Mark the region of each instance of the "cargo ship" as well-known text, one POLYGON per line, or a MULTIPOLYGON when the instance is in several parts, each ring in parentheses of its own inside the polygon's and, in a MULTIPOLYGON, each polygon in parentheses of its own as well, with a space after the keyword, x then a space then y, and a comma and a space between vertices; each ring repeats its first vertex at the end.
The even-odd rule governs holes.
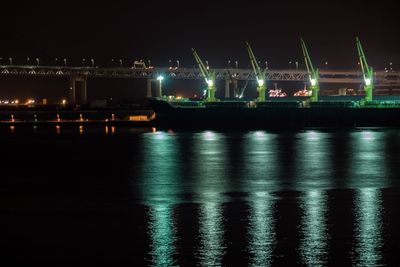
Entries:
POLYGON ((296 128, 311 127, 315 128, 322 127, 347 128, 358 127, 400 127, 400 100, 389 99, 366 102, 362 100, 347 100, 341 101, 321 100, 317 102, 311 102, 307 100, 269 101, 260 102, 254 101, 226 101, 210 102, 185 100, 175 101, 162 98, 154 98, 150 100, 150 104, 156 115, 153 123, 155 127, 168 128, 200 128, 241 129, 296 128))
POLYGON ((359 57, 359 62, 364 82, 364 89, 365 95, 357 99, 324 99, 319 97, 319 70, 314 68, 304 41, 300 40, 309 80, 309 97, 273 101, 266 97, 266 69, 261 68, 248 42, 245 43, 258 86, 258 97, 252 101, 244 101, 240 100, 232 101, 219 101, 216 97, 216 89, 215 85, 216 75, 201 59, 197 53, 192 47, 192 51, 201 73, 208 87, 205 91, 204 99, 200 101, 170 99, 166 97, 151 99, 151 106, 157 115, 153 123, 159 127, 204 128, 277 128, 310 127, 334 127, 338 128, 359 127, 400 127, 400 99, 381 99, 373 97, 374 83, 374 72, 372 67, 368 65, 360 40, 356 37, 356 45, 359 57))

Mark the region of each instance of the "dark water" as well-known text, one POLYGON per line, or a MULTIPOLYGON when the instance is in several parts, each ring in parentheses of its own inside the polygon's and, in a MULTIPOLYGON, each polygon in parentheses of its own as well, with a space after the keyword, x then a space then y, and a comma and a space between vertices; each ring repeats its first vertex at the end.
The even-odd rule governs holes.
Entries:
POLYGON ((277 133, 260 131, 223 133, 207 131, 199 132, 155 132, 125 128, 14 128, 2 127, 0 131, 0 147, 2 151, 0 189, 0 222, 1 262, 7 266, 38 263, 55 266, 68 265, 97 266, 101 265, 124 266, 234 266, 398 266, 400 249, 400 130, 360 130, 337 132, 310 130, 297 132, 277 133))

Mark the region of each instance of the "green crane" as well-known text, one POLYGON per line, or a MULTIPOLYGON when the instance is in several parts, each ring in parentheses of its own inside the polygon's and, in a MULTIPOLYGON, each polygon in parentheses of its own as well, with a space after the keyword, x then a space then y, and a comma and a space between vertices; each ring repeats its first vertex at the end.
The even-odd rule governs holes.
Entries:
POLYGON ((374 85, 373 76, 374 76, 372 67, 368 65, 362 46, 360 41, 358 37, 356 37, 356 44, 359 57, 359 60, 363 74, 364 81, 365 83, 364 87, 365 95, 364 101, 366 102, 374 100, 373 99, 373 93, 374 85))
POLYGON ((319 84, 319 70, 314 68, 305 43, 301 37, 301 44, 305 62, 309 76, 311 87, 310 85, 311 93, 312 91, 310 101, 313 102, 317 102, 318 100, 318 94, 320 89, 319 84))
POLYGON ((258 93, 258 96, 257 101, 262 102, 266 101, 266 76, 265 71, 263 71, 260 67, 252 50, 250 44, 246 41, 246 46, 250 59, 253 69, 255 73, 258 85, 257 89, 258 93))
POLYGON ((207 89, 207 93, 205 101, 211 102, 216 101, 218 100, 215 96, 216 89, 215 84, 215 72, 210 70, 209 70, 208 66, 206 67, 201 59, 195 50, 192 47, 191 51, 192 49, 193 54, 201 72, 203 77, 204 77, 206 82, 208 86, 207 89))

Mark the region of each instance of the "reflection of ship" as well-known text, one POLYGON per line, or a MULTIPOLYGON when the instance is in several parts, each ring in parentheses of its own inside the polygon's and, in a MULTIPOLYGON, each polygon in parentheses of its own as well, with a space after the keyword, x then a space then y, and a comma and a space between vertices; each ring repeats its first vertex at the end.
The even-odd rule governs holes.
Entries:
POLYGON ((324 100, 323 98, 318 102, 309 102, 304 97, 297 101, 290 98, 285 102, 281 97, 279 101, 267 100, 265 102, 245 101, 226 101, 214 102, 192 101, 169 101, 160 98, 151 100, 151 105, 156 114, 156 118, 152 121, 157 126, 167 127, 238 128, 313 127, 367 127, 390 126, 400 126, 400 101, 396 101, 391 99, 374 101, 367 103, 355 100, 337 101, 324 100))

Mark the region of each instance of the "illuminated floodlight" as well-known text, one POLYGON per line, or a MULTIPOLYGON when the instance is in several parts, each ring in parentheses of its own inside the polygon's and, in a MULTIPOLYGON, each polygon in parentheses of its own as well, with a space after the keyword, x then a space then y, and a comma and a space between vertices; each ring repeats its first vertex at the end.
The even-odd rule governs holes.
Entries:
POLYGON ((315 86, 317 84, 317 80, 315 78, 311 78, 310 81, 312 86, 315 86))
POLYGON ((160 76, 157 77, 157 80, 160 81, 164 80, 164 77, 160 75, 160 76))
POLYGON ((67 102, 66 99, 63 99, 62 101, 62 105, 66 105, 67 102))
POLYGON ((370 78, 365 78, 365 82, 366 86, 370 86, 372 81, 371 80, 370 78))
POLYGON ((212 80, 208 79, 206 79, 206 82, 210 88, 211 87, 215 84, 214 83, 212 80))
POLYGON ((262 79, 257 79, 257 80, 259 87, 262 87, 265 83, 266 82, 262 79))

